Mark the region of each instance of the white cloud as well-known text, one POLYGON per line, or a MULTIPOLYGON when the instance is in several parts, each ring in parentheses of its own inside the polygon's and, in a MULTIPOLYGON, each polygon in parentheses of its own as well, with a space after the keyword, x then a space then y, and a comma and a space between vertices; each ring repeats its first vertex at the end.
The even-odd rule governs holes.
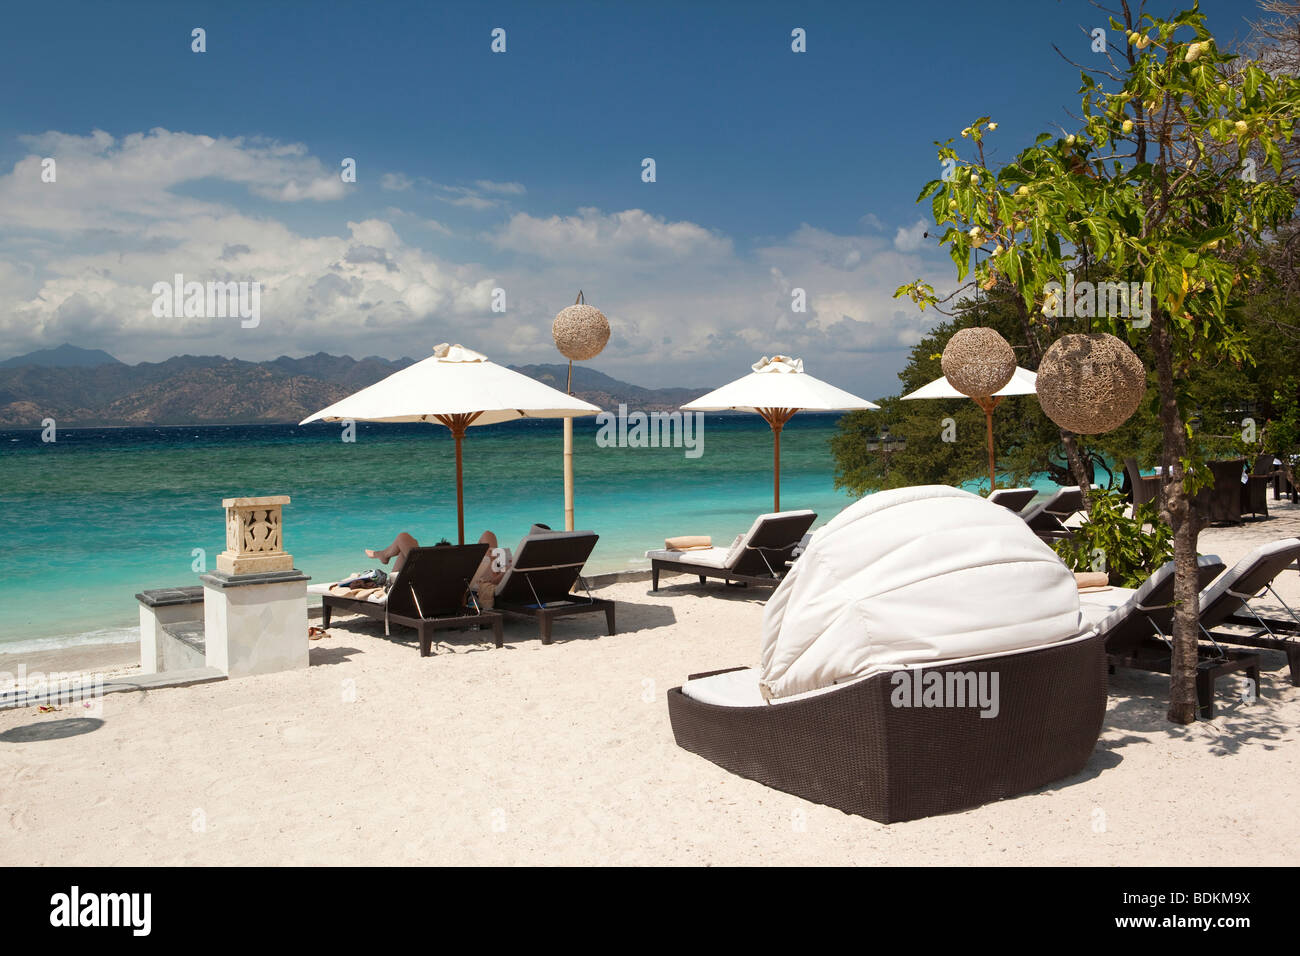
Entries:
POLYGON ((543 219, 519 212, 490 237, 496 247, 552 260, 577 258, 585 261, 634 260, 643 264, 702 257, 713 258, 732 254, 731 241, 692 222, 670 222, 639 209, 605 214, 594 208, 581 208, 575 216, 552 216, 543 219))
POLYGON ((475 185, 480 191, 511 195, 523 195, 526 191, 524 186, 517 182, 497 182, 479 179, 475 181, 475 185))
MULTIPOLYGON (((812 373, 872 398, 895 389, 903 352, 938 317, 892 297, 897 286, 920 276, 941 287, 946 267, 929 270, 916 240, 925 223, 889 234, 840 235, 808 225, 756 249, 739 251, 731 238, 696 222, 668 219, 647 210, 582 208, 569 215, 536 215, 519 210, 481 235, 489 262, 444 259, 420 247, 422 237, 453 234, 439 221, 383 205, 319 235, 305 234, 280 220, 286 200, 329 196, 330 168, 298 146, 157 131, 116 140, 101 132, 82 137, 51 133, 30 142, 40 150, 0 177, 0 335, 12 354, 68 341, 109 350, 127 361, 154 360, 182 352, 231 354, 253 359, 312 352, 422 356, 438 341, 460 341, 506 363, 561 362, 550 336, 550 320, 582 290, 610 319, 615 334, 595 366, 640 385, 714 384, 743 372, 758 356, 779 351, 804 357, 812 373), (221 319, 155 319, 151 286, 178 273, 190 281, 247 280, 262 283, 262 323, 255 330, 221 319), (244 187, 226 201, 187 197, 179 187, 198 179, 244 187), (48 151, 60 158, 58 184, 40 183, 39 157, 48 151), (493 288, 505 289, 507 312, 491 312, 493 288), (793 313, 791 291, 804 289, 808 311, 793 313)), ((386 188, 402 183, 460 200, 496 203, 525 194, 522 186, 483 180, 453 188, 393 172, 386 188)))
POLYGON ((915 252, 921 248, 924 240, 924 234, 928 229, 929 225, 925 219, 919 219, 910 226, 900 227, 897 232, 893 241, 894 248, 901 252, 915 252))
POLYGON ((159 358, 179 352, 237 354, 255 358, 323 349, 398 354, 444 339, 467 314, 488 308, 493 280, 485 266, 449 263, 402 241, 390 222, 376 217, 341 224, 341 235, 307 236, 270 217, 242 212, 229 203, 184 196, 178 188, 199 179, 245 186, 254 197, 276 204, 287 200, 330 197, 340 181, 302 147, 155 130, 117 140, 99 131, 83 138, 51 132, 28 142, 58 160, 56 183, 41 183, 38 154, 23 158, 0 181, 0 330, 9 352, 66 341, 93 342, 130 358, 159 358), (152 315, 152 286, 179 273, 188 281, 245 280, 262 284, 262 323, 255 329, 241 329, 236 321, 202 318, 159 319, 152 315), (43 246, 25 242, 54 233, 43 246))
POLYGON ((380 179, 380 185, 382 189, 393 191, 404 191, 409 189, 414 185, 415 181, 410 177, 403 173, 397 172, 385 172, 380 179))

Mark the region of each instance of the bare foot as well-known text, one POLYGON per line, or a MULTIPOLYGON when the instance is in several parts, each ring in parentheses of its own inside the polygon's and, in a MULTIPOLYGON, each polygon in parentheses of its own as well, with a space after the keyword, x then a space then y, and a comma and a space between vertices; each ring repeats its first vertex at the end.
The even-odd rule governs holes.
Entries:
POLYGON ((363 549, 366 556, 373 559, 379 559, 383 564, 387 564, 388 558, 381 555, 381 552, 371 549, 363 549))

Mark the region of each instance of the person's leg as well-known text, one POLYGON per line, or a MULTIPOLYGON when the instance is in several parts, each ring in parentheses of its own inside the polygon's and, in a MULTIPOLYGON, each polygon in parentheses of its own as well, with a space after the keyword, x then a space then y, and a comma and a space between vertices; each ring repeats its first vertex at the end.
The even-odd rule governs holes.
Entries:
POLYGON ((394 574, 400 570, 409 551, 413 548, 419 547, 418 541, 409 533, 401 532, 388 547, 380 550, 365 549, 365 554, 371 558, 378 559, 381 563, 386 564, 395 558, 393 569, 394 574))
POLYGON ((495 585, 503 578, 505 572, 494 572, 491 566, 492 560, 491 551, 499 546, 497 537, 489 529, 481 535, 479 542, 488 544, 488 548, 473 578, 473 586, 477 587, 481 582, 488 581, 495 585))

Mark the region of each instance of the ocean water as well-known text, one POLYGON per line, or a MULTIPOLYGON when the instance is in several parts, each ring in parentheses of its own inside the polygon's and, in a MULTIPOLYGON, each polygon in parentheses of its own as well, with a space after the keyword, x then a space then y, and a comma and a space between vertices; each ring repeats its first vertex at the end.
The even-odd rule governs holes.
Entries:
MULTIPOLYGON (((0 653, 83 643, 137 640, 138 612, 134 594, 142 589, 198 583, 198 565, 211 569, 224 545, 223 497, 290 494, 285 513, 285 548, 314 581, 327 581, 373 565, 361 548, 386 546, 398 531, 409 531, 425 545, 456 537, 453 441, 442 425, 357 424, 354 443, 343 442, 341 425, 320 423, 304 427, 281 425, 91 429, 59 429, 55 443, 42 443, 40 430, 0 431, 0 496, 6 540, 0 551, 0 653)), ((587 569, 594 572, 648 567, 642 553, 676 534, 707 534, 726 544, 772 505, 772 435, 759 417, 710 415, 705 418, 703 454, 691 460, 682 448, 597 447, 595 419, 575 421, 576 528, 595 530, 602 536, 587 569)), ((553 419, 470 428, 464 443, 466 541, 491 528, 512 549, 533 521, 563 528, 562 425, 553 419)), ((854 499, 833 489, 833 463, 828 444, 839 416, 801 412, 785 427, 782 438, 782 508, 814 508, 822 525, 854 499)))

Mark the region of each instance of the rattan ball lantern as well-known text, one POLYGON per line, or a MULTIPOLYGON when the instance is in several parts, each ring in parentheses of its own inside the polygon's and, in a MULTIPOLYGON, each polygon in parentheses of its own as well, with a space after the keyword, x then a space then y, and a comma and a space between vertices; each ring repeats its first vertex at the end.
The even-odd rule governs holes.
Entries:
POLYGON ((942 354, 941 365, 944 375, 956 390, 972 398, 992 396, 1010 381, 1016 369, 1014 350, 994 328, 974 327, 960 330, 950 338, 942 354))
POLYGON ((1118 428, 1135 412, 1146 391, 1146 371, 1141 360, 1125 342, 1108 333, 1068 334, 1052 343, 1042 358, 1037 374, 1037 396, 1046 415, 1061 428, 1079 434, 1099 434, 1118 428))
POLYGON ((591 359, 601 352, 610 338, 611 330, 606 316, 596 308, 585 303, 580 292, 578 302, 560 311, 553 321, 552 332, 557 349, 569 359, 579 361, 591 359))

